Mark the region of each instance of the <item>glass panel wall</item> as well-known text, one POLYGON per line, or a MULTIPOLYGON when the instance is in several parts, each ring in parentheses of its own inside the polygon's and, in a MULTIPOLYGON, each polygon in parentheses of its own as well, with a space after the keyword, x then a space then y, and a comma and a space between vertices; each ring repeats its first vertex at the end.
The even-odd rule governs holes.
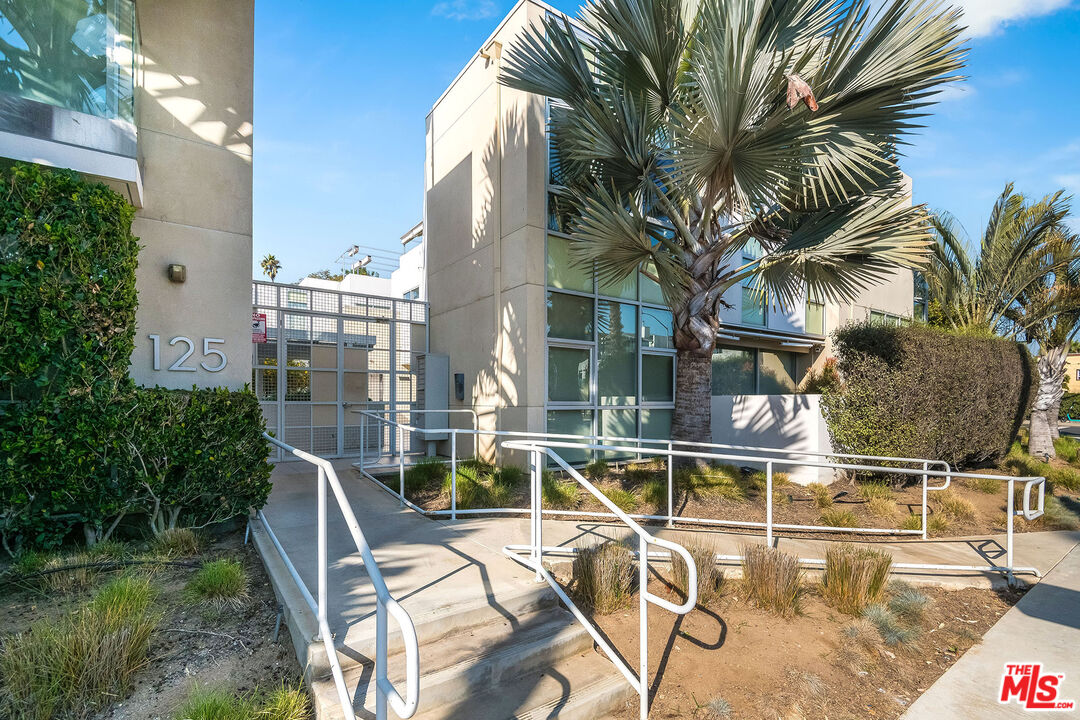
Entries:
POLYGON ((4 41, 0 57, 0 91, 50 105, 105 118, 134 122, 134 82, 136 75, 137 42, 136 17, 133 0, 26 0, 0 4, 0 36, 4 41))
POLYGON ((796 388, 795 371, 795 358, 792 352, 783 352, 759 350, 759 394, 769 395, 794 393, 796 388))
POLYGON ((606 405, 636 405, 637 345, 637 308, 633 305, 600 299, 598 309, 598 322, 599 338, 597 359, 599 402, 606 405))
POLYGON ((805 323, 805 331, 812 334, 825 335, 825 308, 823 303, 808 300, 806 304, 805 323))
POLYGON ((551 346, 548 353, 548 400, 560 402, 588 402, 590 398, 590 352, 588 348, 559 347, 551 346))
MULTIPOLYGON (((593 410, 548 410, 547 415, 547 432, 557 434, 584 435, 593 435, 593 410)), ((589 458, 589 451, 564 449, 558 451, 560 456, 569 463, 576 464, 587 462, 589 458)))
POLYGON ((665 403, 674 401, 674 372, 675 358, 670 355, 662 355, 642 354, 642 398, 645 403, 665 403))
POLYGON ((754 394, 756 390, 756 363, 754 350, 741 348, 718 347, 712 357, 712 395, 735 395, 754 394))
POLYGON ((547 297, 547 337, 589 341, 593 340, 593 300, 580 296, 554 292, 548 292, 547 297))
POLYGON ((592 292, 592 273, 585 267, 574 263, 570 251, 570 240, 556 235, 549 235, 547 240, 548 244, 547 255, 547 283, 549 287, 586 292, 592 292))

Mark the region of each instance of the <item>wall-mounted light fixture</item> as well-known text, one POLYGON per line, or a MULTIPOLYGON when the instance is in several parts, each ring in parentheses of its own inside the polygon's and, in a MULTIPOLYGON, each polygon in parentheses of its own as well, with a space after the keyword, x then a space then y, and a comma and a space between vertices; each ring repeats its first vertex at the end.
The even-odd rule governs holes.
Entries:
POLYGON ((167 273, 169 281, 176 283, 184 283, 186 280, 186 266, 182 264, 169 264, 167 267, 167 273))

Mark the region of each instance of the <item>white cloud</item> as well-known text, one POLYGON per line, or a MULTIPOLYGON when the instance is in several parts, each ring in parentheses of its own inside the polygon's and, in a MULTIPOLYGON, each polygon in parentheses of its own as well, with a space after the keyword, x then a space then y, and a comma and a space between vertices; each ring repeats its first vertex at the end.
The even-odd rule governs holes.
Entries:
POLYGON ((477 20, 495 17, 499 11, 495 0, 444 0, 435 4, 431 11, 433 15, 445 17, 452 20, 477 20))
POLYGON ((1075 196, 1080 196, 1080 174, 1064 174, 1062 175, 1057 175, 1053 178, 1055 184, 1065 189, 1066 192, 1075 196))
POLYGON ((1009 23, 1027 18, 1043 16, 1064 8, 1071 4, 1072 0, 953 0, 964 9, 964 23, 969 27, 968 34, 975 38, 993 34, 1009 23))

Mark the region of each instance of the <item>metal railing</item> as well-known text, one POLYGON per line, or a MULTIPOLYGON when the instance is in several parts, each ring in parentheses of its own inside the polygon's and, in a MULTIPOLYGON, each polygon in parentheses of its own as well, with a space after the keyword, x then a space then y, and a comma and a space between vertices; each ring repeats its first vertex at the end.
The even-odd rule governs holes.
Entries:
POLYGON ((388 703, 399 718, 410 718, 415 714, 419 698, 419 648, 414 624, 410 616, 389 593, 373 555, 332 465, 329 461, 290 446, 264 433, 264 438, 277 447, 318 468, 317 547, 318 582, 316 597, 312 596, 260 509, 257 516, 309 607, 317 615, 319 631, 316 639, 323 643, 336 687, 339 701, 346 720, 356 720, 352 700, 345 682, 328 622, 327 605, 328 592, 327 525, 327 484, 329 484, 355 545, 363 560, 364 568, 375 590, 376 600, 376 660, 375 664, 376 720, 386 720, 388 703), (388 678, 388 616, 393 616, 399 625, 404 646, 406 671, 406 697, 402 698, 388 678))
MULTIPOLYGON (((1045 478, 966 473, 951 470, 946 462, 923 459, 823 453, 753 448, 754 452, 840 458, 894 464, 890 466, 818 460, 801 460, 745 454, 688 451, 669 448, 645 448, 640 443, 699 446, 703 444, 664 440, 613 438, 507 431, 481 431, 480 434, 514 438, 525 438, 528 443, 548 448, 610 452, 667 458, 667 493, 668 511, 667 515, 625 514, 630 519, 666 521, 670 527, 677 523, 694 525, 742 527, 764 530, 767 544, 772 545, 775 530, 817 531, 838 534, 919 535, 926 539, 927 525, 927 491, 948 489, 953 478, 976 478, 998 480, 1007 484, 1006 565, 962 565, 895 563, 894 567, 915 570, 946 570, 966 572, 1004 572, 1011 583, 1015 573, 1041 575, 1035 567, 1013 565, 1014 516, 1019 514, 1032 521, 1044 512, 1045 478), (856 471, 913 476, 922 480, 921 529, 854 528, 776 523, 773 519, 773 475, 775 467, 801 467, 840 471, 856 471), (676 516, 673 513, 673 458, 682 458, 749 463, 764 466, 766 475, 765 522, 676 516), (1024 495, 1023 509, 1017 512, 1015 498, 1016 483, 1022 483, 1024 495), (1037 508, 1031 509, 1031 490, 1038 486, 1037 508), (940 486, 929 486, 929 478, 942 478, 940 486), (632 444, 596 444, 590 440, 632 444), (944 466, 944 470, 930 470, 931 465, 944 466), (903 464, 921 465, 914 468, 897 467, 903 464)), ((361 473, 399 499, 402 505, 429 516, 456 518, 461 515, 531 514, 531 508, 477 508, 466 510, 456 509, 456 485, 457 457, 450 457, 451 510, 426 510, 406 499, 404 489, 404 458, 399 458, 399 489, 395 491, 361 466, 361 473)), ((541 514, 553 517, 585 517, 601 519, 621 518, 623 513, 541 509, 541 514)), ((449 428, 434 430, 403 425, 402 429, 412 432, 469 433, 474 431, 449 428)), ((823 564, 823 559, 799 559, 807 565, 823 564)), ((719 560, 738 561, 741 556, 718 556, 719 560)), ((517 446, 505 441, 502 446, 509 448, 517 446)), ((401 425, 392 420, 381 419, 385 422, 401 425)), ((721 444, 706 444, 721 449, 721 444)))
POLYGON ((686 549, 676 543, 653 536, 613 503, 598 489, 550 448, 525 441, 503 442, 503 447, 527 451, 531 457, 530 468, 531 485, 530 490, 531 543, 528 547, 508 545, 502 549, 506 555, 535 571, 537 582, 546 581, 552 589, 639 694, 640 720, 646 720, 649 708, 648 667, 648 603, 653 604, 680 615, 687 614, 697 605, 697 569, 692 557, 686 549), (543 564, 543 537, 541 488, 543 467, 541 455, 548 456, 634 532, 638 539, 639 629, 639 668, 636 675, 594 625, 577 607, 543 564), (648 565, 650 544, 669 550, 667 557, 674 559, 670 552, 680 555, 687 566, 688 578, 685 603, 678 605, 648 592, 648 565), (514 550, 526 547, 530 550, 530 559, 524 560, 514 550))
MULTIPOLYGON (((921 520, 920 529, 884 528, 853 528, 774 523, 767 517, 766 522, 690 517, 674 514, 674 479, 672 462, 667 462, 666 515, 630 514, 637 520, 665 520, 670 528, 676 523, 766 529, 771 538, 771 529, 885 535, 921 535, 922 539, 928 538, 928 492, 946 490, 951 484, 951 466, 943 461, 918 458, 907 458, 754 447, 747 446, 640 438, 627 438, 607 436, 589 436, 553 433, 446 428, 440 429, 421 428, 383 417, 385 411, 376 412, 355 410, 381 424, 396 427, 399 435, 406 433, 450 434, 451 506, 450 510, 425 510, 405 499, 404 484, 406 461, 404 453, 397 453, 399 489, 394 491, 368 471, 364 458, 360 459, 361 472, 399 499, 401 504, 429 516, 448 516, 455 520, 460 515, 500 513, 523 514, 529 511, 521 508, 499 508, 458 510, 456 500, 458 435, 487 436, 524 439, 571 440, 580 443, 597 442, 636 443, 631 452, 639 457, 650 453, 644 445, 665 446, 670 451, 678 447, 701 447, 722 450, 739 450, 770 455, 800 456, 917 465, 922 469, 921 520), (945 481, 939 486, 930 486, 928 471, 933 467, 941 467, 945 481)), ((543 510, 547 514, 583 517, 610 518, 610 513, 557 510, 543 510)), ((769 461, 768 457, 733 458, 763 465, 769 461)), ((808 465, 804 462, 788 462, 796 467, 808 465)), ((840 468, 831 464, 821 467, 840 468)), ((435 412, 457 412, 443 410, 435 412)))

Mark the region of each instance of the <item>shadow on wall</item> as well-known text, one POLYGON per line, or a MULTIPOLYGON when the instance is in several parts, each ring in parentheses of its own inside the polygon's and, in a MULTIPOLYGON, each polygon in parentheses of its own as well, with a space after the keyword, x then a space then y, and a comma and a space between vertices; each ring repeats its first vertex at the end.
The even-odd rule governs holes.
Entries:
MULTIPOLYGON (((713 442, 767 448, 821 452, 831 452, 828 434, 821 414, 819 395, 788 394, 784 395, 736 395, 712 396, 713 442)), ((833 478, 831 471, 811 467, 784 465, 774 465, 775 470, 789 473, 793 481, 803 484, 813 482, 831 482, 833 478)))
MULTIPOLYGON (((527 313, 542 310, 525 307, 527 295, 522 287, 526 259, 521 247, 509 252, 512 266, 504 266, 508 255, 502 236, 521 228, 528 186, 524 127, 526 123, 520 111, 504 109, 502 138, 492 125, 479 166, 474 166, 474 153, 467 154, 447 173, 434 183, 428 193, 428 229, 429 303, 434 310, 431 316, 431 350, 450 354, 452 372, 465 372, 467 397, 462 401, 450 398, 450 407, 476 409, 481 429, 501 429, 506 422, 501 409, 518 407, 529 399, 524 389, 528 380, 525 327, 540 321, 527 313), (500 194, 504 185, 512 185, 521 190, 512 194, 513 207, 508 208, 500 194)), ((491 460, 496 454, 499 440, 488 436, 470 451, 491 460)), ((464 415, 454 418, 455 427, 466 427, 464 415)), ((524 429, 526 419, 523 411, 515 426, 524 429)), ((462 455, 471 450, 458 446, 462 455)))

